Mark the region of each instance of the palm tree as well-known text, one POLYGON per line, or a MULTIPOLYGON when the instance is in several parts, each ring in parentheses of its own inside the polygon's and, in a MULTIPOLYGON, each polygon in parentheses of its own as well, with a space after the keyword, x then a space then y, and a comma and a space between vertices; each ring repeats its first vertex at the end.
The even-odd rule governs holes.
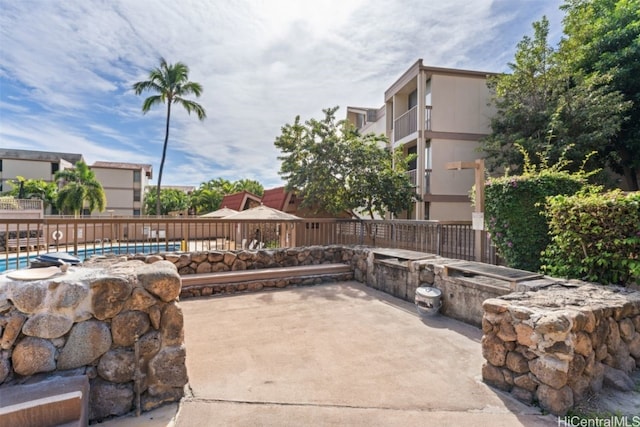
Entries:
POLYGON ((159 217, 161 210, 161 199, 160 194, 163 171, 166 155, 169 133, 172 102, 182 105, 189 115, 193 110, 201 121, 206 117, 206 112, 202 106, 195 102, 184 98, 185 95, 193 94, 199 98, 202 92, 202 87, 199 83, 188 81, 189 68, 183 63, 168 64, 165 59, 161 58, 159 67, 152 70, 149 74, 149 80, 137 82, 132 86, 137 96, 144 91, 150 91, 158 93, 145 99, 143 103, 142 110, 145 115, 154 104, 167 103, 166 125, 165 136, 156 191, 156 212, 159 217))
POLYGON ((59 170, 55 175, 55 180, 58 182, 62 181, 63 187, 59 190, 57 203, 60 210, 72 210, 77 218, 86 201, 91 212, 95 210, 104 211, 106 206, 106 196, 103 188, 100 182, 96 179, 95 175, 83 161, 80 161, 75 164, 75 168, 59 170))

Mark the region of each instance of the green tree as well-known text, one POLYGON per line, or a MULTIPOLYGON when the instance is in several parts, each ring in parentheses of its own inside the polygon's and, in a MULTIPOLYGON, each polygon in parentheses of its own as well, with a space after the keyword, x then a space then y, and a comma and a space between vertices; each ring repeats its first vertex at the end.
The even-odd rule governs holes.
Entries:
POLYGON ((258 196, 262 196, 264 193, 264 189, 263 185, 259 182, 255 180, 247 179, 241 179, 236 181, 235 182, 236 192, 243 191, 248 191, 258 196))
POLYGON ((160 193, 161 203, 157 204, 157 191, 155 191, 155 187, 150 187, 144 199, 144 212, 148 215, 167 215, 171 212, 183 211, 188 209, 191 205, 191 200, 189 195, 183 191, 171 188, 162 189, 160 193), (161 206, 161 210, 158 214, 157 207, 161 206))
POLYGON ((199 215, 214 211, 220 208, 221 200, 222 202, 223 194, 219 190, 205 187, 202 185, 191 194, 191 204, 197 214, 199 215))
POLYGON ((181 62, 170 64, 161 58, 159 67, 152 70, 149 74, 149 80, 137 82, 132 86, 137 96, 146 91, 158 93, 146 98, 143 103, 142 110, 145 115, 155 104, 166 103, 167 107, 166 116, 165 135, 156 191, 156 212, 161 212, 161 184, 168 142, 171 116, 171 105, 175 103, 183 106, 187 113, 195 112, 199 120, 203 120, 207 116, 204 108, 199 104, 184 97, 192 94, 199 98, 202 92, 202 87, 199 83, 188 81, 189 68, 181 62))
POLYGON ((528 155, 531 162, 538 165, 557 163, 563 157, 574 162, 567 169, 576 172, 582 165, 582 160, 595 151, 593 167, 600 167, 609 155, 609 147, 620 131, 630 105, 612 85, 612 76, 595 73, 587 75, 574 72, 570 66, 568 51, 559 52, 548 44, 549 25, 547 18, 533 24, 534 34, 533 38, 525 36, 518 46, 514 63, 508 65, 513 73, 497 76, 489 80, 489 86, 494 92, 493 103, 498 111, 491 122, 492 132, 483 141, 483 149, 488 153, 487 162, 490 170, 508 168, 517 173, 522 173, 524 162, 523 153, 528 155))
POLYGON ((86 202, 90 212, 97 210, 101 212, 104 211, 107 202, 105 193, 101 184, 96 178, 94 172, 90 170, 86 163, 80 161, 76 163, 74 168, 59 170, 55 175, 56 182, 62 183, 63 187, 59 190, 57 202, 58 208, 62 211, 72 211, 77 218, 86 202))
POLYGON ((30 199, 34 198, 42 200, 45 209, 49 206, 55 205, 57 199, 58 187, 54 182, 47 182, 41 179, 26 179, 21 176, 17 176, 16 179, 11 181, 12 189, 4 193, 5 194, 18 198, 22 190, 21 198, 30 199))
POLYGON ((495 76, 487 81, 494 94, 492 101, 498 111, 491 120, 492 133, 483 140, 483 148, 487 154, 487 165, 492 169, 507 167, 521 173, 523 160, 519 147, 523 147, 529 154, 544 152, 548 141, 548 126, 555 107, 556 94, 560 83, 557 71, 553 66, 555 58, 553 48, 548 44, 549 22, 544 16, 542 20, 533 24, 534 34, 533 38, 526 36, 518 43, 514 62, 508 64, 512 73, 495 76))
POLYGON ((225 195, 244 191, 248 191, 258 196, 262 196, 264 192, 264 188, 262 184, 257 181, 249 179, 241 179, 233 182, 223 178, 216 178, 203 183, 193 192, 191 200, 192 205, 195 209, 197 214, 204 214, 219 209, 222 200, 225 195))
POLYGON ((618 91, 628 106, 624 114, 625 119, 621 124, 619 131, 601 149, 608 165, 615 171, 624 176, 627 186, 631 190, 640 190, 640 78, 640 0, 566 0, 562 8, 566 13, 563 23, 566 37, 561 43, 560 50, 569 73, 591 79, 595 76, 607 76, 609 80, 609 91, 618 91))
POLYGON ((233 182, 223 178, 215 178, 201 184, 199 188, 205 188, 218 191, 224 195, 231 194, 243 191, 248 191, 261 197, 264 192, 264 188, 262 184, 255 180, 247 179, 241 179, 233 182))
POLYGON ((322 209, 334 214, 345 210, 364 209, 373 217, 373 213, 398 212, 408 209, 417 197, 406 173, 406 160, 401 154, 396 153, 397 166, 394 166, 394 154, 379 146, 387 142, 385 137, 371 134, 363 136, 359 134, 353 125, 346 120, 336 121, 335 114, 337 107, 323 110, 325 117, 321 120, 311 119, 302 124, 299 116, 295 118, 294 123, 283 126, 281 135, 275 139, 275 145, 282 151, 280 175, 287 181, 287 189, 296 191, 303 199, 302 206, 310 208, 322 209))

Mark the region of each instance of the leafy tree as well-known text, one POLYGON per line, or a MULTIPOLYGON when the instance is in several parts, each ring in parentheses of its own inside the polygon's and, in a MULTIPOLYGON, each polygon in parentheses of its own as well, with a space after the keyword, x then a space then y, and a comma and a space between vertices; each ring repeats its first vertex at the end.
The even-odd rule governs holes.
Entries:
POLYGON ((195 112, 199 119, 203 120, 206 116, 204 108, 199 104, 184 97, 192 94, 199 98, 202 92, 201 84, 188 80, 189 67, 182 63, 168 64, 165 59, 161 58, 159 67, 152 70, 149 74, 149 80, 137 82, 132 86, 137 96, 146 90, 158 93, 145 99, 141 110, 146 114, 155 104, 166 103, 167 107, 165 135, 156 191, 156 212, 161 212, 161 184, 168 142, 171 116, 171 105, 175 103, 183 106, 188 113, 195 112))
POLYGON ((261 197, 264 192, 264 186, 257 181, 249 179, 241 179, 233 182, 223 178, 215 178, 201 184, 199 188, 205 188, 218 191, 224 195, 231 194, 246 190, 261 197))
POLYGON ((629 190, 640 190, 640 78, 640 0, 566 0, 562 8, 566 13, 564 20, 564 31, 567 37, 561 42, 560 51, 570 73, 588 78, 595 76, 606 76, 610 78, 610 90, 619 92, 628 105, 620 129, 602 149, 608 165, 615 171, 623 175, 629 190))
POLYGON ((195 208, 196 214, 201 215, 219 209, 223 196, 223 195, 219 190, 211 188, 203 187, 202 185, 191 194, 191 205, 195 208))
POLYGON ((526 36, 518 43, 514 62, 507 64, 513 73, 498 76, 488 79, 488 85, 494 91, 493 103, 497 109, 497 113, 491 120, 492 133, 483 140, 483 150, 488 153, 487 162, 490 169, 501 167, 516 167, 516 172, 521 172, 521 166, 523 161, 519 146, 523 147, 528 153, 542 153, 548 141, 548 126, 552 113, 555 109, 554 99, 560 82, 553 65, 554 58, 554 49, 548 45, 549 23, 544 16, 542 20, 533 24, 534 34, 533 38, 526 36))
POLYGON ((218 178, 201 183, 198 189, 195 190, 192 195, 192 205, 195 209, 197 214, 204 214, 219 209, 222 199, 224 195, 231 194, 243 191, 248 191, 258 196, 262 196, 264 192, 264 187, 258 181, 247 179, 242 179, 232 182, 223 178, 218 178))
POLYGON ((583 159, 595 151, 593 158, 599 166, 610 156, 610 145, 620 132, 630 105, 613 85, 612 76, 598 73, 589 74, 576 73, 569 64, 570 53, 556 50, 548 44, 549 22, 545 18, 533 24, 534 34, 533 38, 525 36, 518 46, 514 63, 508 64, 513 73, 497 76, 489 80, 489 85, 494 91, 493 102, 498 111, 491 122, 492 132, 483 140, 483 148, 488 153, 487 160, 490 170, 505 167, 522 173, 524 161, 522 148, 534 164, 556 163, 564 156, 574 164, 568 170, 576 172, 583 159))
POLYGON ((393 162, 394 154, 380 147, 380 143, 386 143, 386 138, 371 134, 363 136, 359 134, 354 126, 346 120, 336 121, 335 114, 337 107, 323 110, 325 117, 321 120, 311 119, 303 123, 297 115, 293 124, 284 125, 280 136, 276 138, 275 144, 284 154, 278 158, 282 161, 280 172, 287 182, 287 189, 296 191, 303 199, 302 206, 317 209, 323 209, 331 213, 336 214, 342 211, 363 208, 373 217, 374 212, 381 214, 388 212, 398 213, 409 208, 417 197, 406 173, 406 159, 396 153, 396 167, 393 162))
POLYGON ((57 200, 58 208, 62 211, 72 211, 77 218, 86 202, 90 212, 97 210, 101 212, 104 211, 107 202, 105 193, 101 184, 96 178, 94 172, 90 170, 86 163, 80 161, 76 163, 74 168, 59 170, 55 175, 56 182, 61 182, 63 186, 59 191, 57 200))
POLYGON ((262 196, 264 193, 264 189, 263 185, 259 182, 255 180, 247 179, 240 179, 234 183, 236 190, 235 192, 244 191, 248 191, 258 196, 262 196))
POLYGON ((27 199, 31 199, 33 198, 42 200, 45 210, 48 206, 55 205, 57 199, 58 187, 54 182, 47 182, 41 179, 26 179, 21 176, 17 176, 16 179, 11 181, 12 189, 4 193, 16 198, 21 197, 27 199))
POLYGON ((148 215, 158 215, 158 211, 156 211, 158 205, 162 207, 159 215, 167 215, 171 212, 182 211, 187 210, 191 204, 190 196, 183 191, 171 188, 162 189, 160 193, 161 203, 157 204, 157 191, 154 191, 156 187, 150 187, 144 199, 144 212, 148 215))

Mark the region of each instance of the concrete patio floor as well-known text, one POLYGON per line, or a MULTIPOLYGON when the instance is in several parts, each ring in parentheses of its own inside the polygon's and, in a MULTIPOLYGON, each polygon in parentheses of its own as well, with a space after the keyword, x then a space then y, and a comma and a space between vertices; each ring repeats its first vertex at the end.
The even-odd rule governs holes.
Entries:
POLYGON ((414 305, 354 282, 341 283, 211 298, 187 299, 180 303, 184 313, 189 391, 175 415, 176 404, 154 410, 138 418, 123 418, 102 423, 111 426, 127 425, 162 426, 385 426, 557 426, 557 418, 525 405, 482 383, 480 374, 483 361, 480 343, 482 333, 479 329, 440 315, 424 319, 417 315, 414 305))

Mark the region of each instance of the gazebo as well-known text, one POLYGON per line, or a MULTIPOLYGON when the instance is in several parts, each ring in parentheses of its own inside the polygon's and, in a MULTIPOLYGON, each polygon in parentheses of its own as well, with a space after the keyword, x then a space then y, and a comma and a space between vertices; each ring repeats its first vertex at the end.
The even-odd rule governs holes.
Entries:
POLYGON ((302 218, 263 205, 255 207, 224 217, 225 220, 238 220, 242 222, 237 228, 237 240, 241 241, 243 249, 247 242, 249 242, 249 249, 258 249, 264 246, 264 239, 265 235, 272 236, 277 236, 280 247, 290 247, 295 246, 295 227, 292 223, 302 221, 302 218), (255 232, 249 232, 249 227, 253 228, 254 225, 257 226, 255 232))

